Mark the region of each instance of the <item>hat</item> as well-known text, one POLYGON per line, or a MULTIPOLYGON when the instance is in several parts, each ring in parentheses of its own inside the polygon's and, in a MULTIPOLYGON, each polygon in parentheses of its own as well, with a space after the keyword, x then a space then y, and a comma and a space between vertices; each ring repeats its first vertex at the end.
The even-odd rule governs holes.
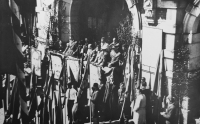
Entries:
POLYGON ((88 44, 88 48, 91 49, 92 49, 92 44, 88 44))
POLYGON ((92 88, 94 88, 98 89, 98 83, 94 83, 92 88))
POLYGON ((174 103, 175 98, 171 96, 167 96, 167 100, 168 99, 170 103, 174 103))
POLYGON ((119 48, 119 43, 112 45, 112 49, 119 48))
POLYGON ((144 77, 142 77, 142 80, 146 80, 146 78, 144 77))
POLYGON ((101 50, 108 50, 109 48, 109 46, 107 45, 103 45, 101 48, 101 50))

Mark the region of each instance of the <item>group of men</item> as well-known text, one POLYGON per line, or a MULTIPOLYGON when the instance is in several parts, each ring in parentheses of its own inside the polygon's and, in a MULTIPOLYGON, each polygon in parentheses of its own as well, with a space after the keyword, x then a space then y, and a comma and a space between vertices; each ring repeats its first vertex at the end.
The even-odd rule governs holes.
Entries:
MULTIPOLYGON (((135 101, 130 102, 128 98, 129 94, 125 93, 125 84, 122 79, 120 80, 119 76, 124 76, 121 72, 122 75, 113 76, 109 79, 101 79, 101 84, 94 83, 92 88, 92 92, 89 98, 91 105, 92 121, 97 124, 101 118, 103 121, 108 120, 112 123, 112 120, 120 119, 120 123, 124 123, 127 124, 131 116, 131 111, 133 114, 133 120, 135 124, 151 123, 152 121, 151 117, 152 117, 151 93, 150 89, 146 88, 146 83, 145 78, 142 78, 141 85, 140 89, 136 89, 136 96, 135 101)), ((118 67, 122 67, 125 63, 127 55, 127 50, 126 45, 119 43, 115 37, 113 38, 112 43, 108 44, 105 37, 102 37, 100 43, 98 44, 95 42, 94 44, 90 44, 87 38, 85 38, 85 43, 81 44, 73 39, 73 37, 70 37, 69 42, 64 50, 61 46, 62 50, 61 53, 67 56, 79 57, 85 60, 89 60, 91 64, 102 67, 108 66, 106 67, 117 69, 118 67)), ((73 88, 72 92, 76 94, 76 97, 74 97, 73 102, 70 99, 69 91, 71 90, 70 85, 66 96, 69 100, 68 105, 68 115, 70 122, 70 124, 75 123, 82 123, 85 115, 83 113, 87 102, 81 102, 80 97, 81 91, 79 87, 77 91, 73 88)), ((166 120, 166 123, 170 123, 174 122, 173 117, 174 113, 174 106, 170 104, 174 104, 172 97, 166 97, 170 100, 167 101, 168 105, 173 108, 171 111, 161 112, 161 116, 166 120)))
MULTIPOLYGON (((118 68, 124 64, 126 59, 125 60, 126 54, 121 54, 123 53, 121 52, 126 53, 125 45, 121 45, 114 36, 113 41, 113 42, 109 44, 106 42, 106 38, 102 37, 99 44, 96 43, 92 44, 89 43, 87 38, 85 38, 85 44, 81 45, 71 37, 70 36, 69 44, 68 42, 65 49, 62 53, 66 56, 79 57, 86 61, 88 61, 89 60, 91 64, 101 67, 118 68)), ((117 109, 113 109, 117 106, 118 96, 117 92, 120 81, 115 82, 113 78, 108 80, 110 81, 114 82, 112 85, 107 85, 110 87, 106 87, 106 83, 109 84, 110 82, 109 83, 107 79, 104 78, 107 76, 103 75, 101 79, 101 84, 94 83, 94 87, 93 85, 92 90, 91 96, 88 99, 90 100, 91 106, 92 116, 92 120, 97 123, 99 121, 98 117, 100 116, 104 116, 103 118, 107 120, 111 120, 118 119, 117 109)), ((77 94, 77 99, 74 99, 74 106, 69 105, 68 109, 68 113, 72 113, 67 115, 69 116, 70 123, 82 123, 84 117, 80 116, 85 116, 79 111, 83 112, 87 105, 87 102, 81 101, 79 92, 84 92, 79 89, 78 87, 77 94), (77 110, 79 109, 84 109, 82 110, 77 110)), ((70 102, 67 104, 71 104, 70 102)))
MULTIPOLYGON (((140 88, 136 90, 136 96, 135 101, 130 102, 129 98, 129 94, 125 91, 125 83, 123 80, 123 73, 119 73, 118 75, 112 74, 113 75, 105 80, 106 74, 100 78, 101 82, 100 84, 94 83, 90 97, 88 97, 91 108, 92 120, 95 123, 99 123, 100 118, 103 121, 108 120, 112 123, 112 120, 120 119, 120 123, 127 124, 131 116, 131 111, 133 114, 133 120, 135 124, 142 124, 151 122, 152 113, 151 96, 150 97, 151 92, 150 89, 146 88, 146 83, 145 78, 142 78, 141 84, 140 88)), ((49 49, 54 50, 61 53, 65 56, 69 56, 81 58, 84 60, 89 60, 91 64, 101 67, 108 67, 113 69, 113 73, 114 71, 123 72, 119 68, 124 67, 127 56, 127 45, 118 43, 116 36, 112 39, 112 43, 107 43, 105 37, 102 37, 98 45, 98 42, 90 43, 86 37, 84 44, 79 42, 75 41, 73 37, 70 37, 68 42, 65 48, 60 40, 53 48, 50 44, 49 49)), ((86 115, 85 112, 90 113, 87 110, 88 105, 88 101, 85 101, 82 96, 85 95, 87 96, 87 92, 83 91, 83 89, 78 88, 74 88, 72 83, 68 83, 68 88, 66 94, 68 113, 68 119, 70 122, 70 124, 75 123, 79 124, 84 123, 86 115)), ((174 122, 173 118, 175 109, 173 97, 167 97, 167 104, 166 111, 160 113, 164 120, 165 119, 167 124, 174 122)))
POLYGON ((90 59, 90 62, 94 64, 95 65, 100 66, 117 67, 122 63, 126 56, 123 54, 121 53, 126 53, 126 45, 122 45, 116 40, 118 39, 114 37, 112 43, 108 44, 105 37, 102 37, 100 42, 101 43, 97 42, 90 43, 88 39, 86 37, 85 40, 80 42, 74 40, 73 36, 69 38, 69 42, 65 45, 63 45, 61 41, 57 41, 59 42, 53 47, 51 45, 49 46, 50 50, 55 50, 65 55, 66 56, 70 56, 78 58, 82 58, 84 60, 90 59))

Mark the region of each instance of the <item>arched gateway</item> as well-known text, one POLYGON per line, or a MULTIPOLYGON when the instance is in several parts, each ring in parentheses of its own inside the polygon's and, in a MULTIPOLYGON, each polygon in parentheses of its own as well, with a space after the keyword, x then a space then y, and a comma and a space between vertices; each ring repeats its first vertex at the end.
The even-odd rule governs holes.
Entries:
MULTIPOLYGON (((77 41, 78 40, 80 39, 80 16, 81 6, 83 4, 83 0, 63 0, 64 3, 65 1, 65 11, 64 15, 65 19, 63 26, 61 28, 61 38, 63 41, 67 41, 70 35, 74 35, 77 41)), ((135 32, 139 32, 137 31, 141 30, 141 22, 140 15, 137 8, 137 3, 139 2, 133 2, 133 0, 125 0, 128 6, 129 11, 132 13, 133 19, 133 28, 135 32)), ((136 1, 138 0, 134 0, 136 1)), ((85 25, 87 25, 86 23, 85 25)))

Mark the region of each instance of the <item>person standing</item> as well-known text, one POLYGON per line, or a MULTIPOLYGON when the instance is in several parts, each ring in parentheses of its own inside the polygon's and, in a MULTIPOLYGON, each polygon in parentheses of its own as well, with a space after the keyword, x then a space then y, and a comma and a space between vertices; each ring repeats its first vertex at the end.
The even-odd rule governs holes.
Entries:
POLYGON ((105 37, 103 37, 101 38, 101 42, 100 46, 101 44, 101 49, 108 48, 109 48, 109 44, 105 41, 105 37))
POLYGON ((118 98, 119 96, 118 101, 118 110, 119 114, 120 124, 128 124, 128 121, 129 117, 128 119, 129 114, 128 114, 130 109, 129 107, 130 103, 128 97, 128 93, 125 92, 125 87, 124 83, 121 83, 120 87, 118 91, 118 98))
POLYGON ((72 108, 74 104, 74 102, 77 96, 77 92, 74 88, 72 84, 70 84, 72 83, 68 84, 68 88, 69 87, 66 92, 66 96, 68 103, 67 101, 67 106, 68 116, 69 124, 72 124, 72 108))
POLYGON ((99 123, 98 116, 98 99, 99 95, 98 97, 99 91, 98 84, 96 83, 94 83, 92 89, 93 90, 91 95, 90 102, 91 100, 91 105, 92 119, 94 123, 94 124, 98 124, 99 123))
POLYGON ((119 67, 119 63, 121 58, 121 52, 119 50, 119 45, 115 45, 117 46, 112 46, 112 49, 110 53, 111 60, 108 65, 108 67, 119 67))
POLYGON ((141 93, 141 89, 136 89, 136 98, 134 108, 132 103, 131 107, 133 108, 133 118, 134 124, 146 124, 146 99, 145 95, 141 93))
POLYGON ((163 112, 160 113, 162 117, 165 122, 165 124, 175 124, 175 120, 176 118, 175 113, 176 115, 175 107, 174 102, 175 104, 174 99, 172 96, 167 96, 166 101, 167 105, 166 110, 167 111, 163 112))
POLYGON ((141 82, 141 89, 142 95, 143 93, 146 97, 146 120, 147 124, 153 123, 152 122, 152 116, 151 118, 152 112, 151 97, 151 90, 149 88, 151 87, 147 87, 146 78, 144 77, 142 77, 141 82))

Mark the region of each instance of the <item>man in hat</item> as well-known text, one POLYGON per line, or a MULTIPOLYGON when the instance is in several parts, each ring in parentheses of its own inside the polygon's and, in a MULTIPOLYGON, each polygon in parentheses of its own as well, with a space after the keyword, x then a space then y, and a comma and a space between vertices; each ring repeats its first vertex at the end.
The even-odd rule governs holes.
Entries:
POLYGON ((109 59, 108 48, 108 46, 103 46, 101 49, 101 51, 97 57, 96 58, 94 62, 95 65, 99 66, 103 66, 104 67, 105 65, 106 67, 109 59))
POLYGON ((165 122, 165 124, 175 124, 176 122, 175 123, 176 118, 175 114, 176 115, 175 101, 174 103, 175 99, 171 96, 167 96, 166 100, 167 106, 166 110, 167 111, 163 112, 160 113, 162 117, 165 122))
POLYGON ((94 124, 98 124, 99 123, 98 118, 98 105, 99 99, 98 101, 99 97, 99 94, 98 96, 99 92, 99 88, 97 83, 94 83, 92 89, 92 91, 91 98, 89 98, 91 102, 91 106, 92 118, 94 122, 94 124))
POLYGON ((60 39, 59 42, 56 43, 55 48, 58 52, 62 53, 64 51, 64 47, 62 41, 60 39))
POLYGON ((120 123, 128 124, 129 114, 130 107, 128 106, 130 106, 130 102, 128 98, 129 94, 125 92, 125 85, 126 84, 122 83, 121 82, 120 87, 118 91, 118 108, 120 123))
POLYGON ((144 77, 142 77, 141 81, 141 85, 140 90, 141 88, 141 93, 145 95, 146 97, 146 121, 147 123, 151 123, 151 119, 152 111, 151 113, 152 108, 151 101, 151 90, 148 88, 147 87, 146 78, 144 77))
POLYGON ((69 38, 69 42, 68 46, 63 53, 66 55, 64 56, 75 56, 75 55, 78 51, 78 45, 77 41, 74 41, 74 38, 72 36, 69 38))
POLYGON ((102 37, 101 40, 101 49, 109 48, 109 44, 107 42, 106 44, 105 37, 102 37))
POLYGON ((141 90, 146 89, 147 86, 146 79, 145 77, 142 77, 141 82, 140 90, 141 89, 143 89, 141 90))
POLYGON ((108 67, 119 67, 119 61, 121 58, 121 52, 119 50, 119 44, 116 44, 112 46, 112 49, 110 53, 111 60, 109 64, 108 63, 108 67))
POLYGON ((92 51, 90 58, 90 62, 94 62, 97 57, 98 56, 99 56, 101 51, 100 50, 100 45, 96 45, 98 46, 92 51))
POLYGON ((114 36, 113 41, 109 46, 111 49, 113 45, 114 47, 117 43, 117 40, 114 36))
POLYGON ((84 60, 88 60, 87 59, 90 55, 91 57, 92 51, 93 53, 92 44, 88 44, 88 48, 87 52, 84 57, 84 60))

